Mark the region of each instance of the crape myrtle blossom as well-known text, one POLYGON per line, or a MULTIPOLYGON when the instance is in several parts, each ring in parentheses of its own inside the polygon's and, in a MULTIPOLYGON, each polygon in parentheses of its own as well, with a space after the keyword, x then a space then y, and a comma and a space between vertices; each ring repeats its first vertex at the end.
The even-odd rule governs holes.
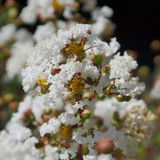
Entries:
POLYGON ((38 122, 42 122, 42 116, 41 118, 44 109, 48 107, 46 106, 44 106, 42 101, 40 97, 37 96, 33 97, 31 95, 27 95, 24 99, 24 101, 19 103, 18 112, 14 113, 10 121, 11 122, 21 123, 30 118, 31 118, 35 117, 33 118, 38 122), (25 117, 25 115, 29 117, 27 117, 26 116, 26 120, 25 117), (25 113, 28 112, 28 114, 25 113))
POLYGON ((142 143, 146 146, 149 145, 151 140, 152 134, 150 133, 153 129, 155 121, 157 116, 152 113, 152 112, 148 110, 146 105, 144 101, 142 100, 133 99, 128 102, 119 102, 112 98, 110 99, 106 99, 102 101, 97 101, 95 104, 95 108, 94 113, 95 115, 103 120, 103 127, 108 126, 108 127, 114 123, 116 123, 116 126, 119 127, 117 122, 119 121, 119 120, 123 122, 123 126, 124 128, 121 127, 121 129, 127 134, 136 136, 135 137, 135 142, 137 138, 137 142, 142 143))
POLYGON ((20 17, 23 22, 27 24, 34 24, 36 21, 38 17, 42 19, 51 18, 58 15, 62 15, 67 18, 72 18, 72 14, 71 12, 75 10, 75 1, 73 0, 28 0, 27 5, 27 6, 23 8, 21 12, 20 17), (68 16, 69 15, 71 16, 68 16))
POLYGON ((9 160, 7 159, 14 160, 33 160, 42 160, 43 154, 42 152, 35 148, 34 144, 35 145, 38 141, 35 137, 32 137, 23 142, 19 141, 5 131, 1 131, 0 134, 0 142, 1 140, 0 147, 0 154, 1 160, 9 160))
POLYGON ((100 8, 96 8, 92 13, 92 18, 94 21, 94 23, 92 25, 93 31, 96 35, 104 37, 107 36, 107 37, 112 35, 115 29, 115 24, 113 23, 112 22, 109 18, 111 18, 113 14, 113 12, 112 8, 111 8, 107 6, 104 6, 100 8))
POLYGON ((79 12, 81 6, 84 12, 91 12, 96 8, 97 0, 93 0, 83 1, 78 2, 74 0, 28 0, 27 2, 27 6, 24 7, 21 12, 20 15, 21 20, 25 23, 30 24, 34 24, 38 18, 43 21, 45 19, 53 19, 59 16, 63 15, 65 19, 73 20, 74 18, 74 14, 79 12))
POLYGON ((31 39, 32 36, 31 33, 30 33, 24 28, 17 29, 16 25, 14 24, 8 24, 0 28, 0 45, 5 45, 5 43, 7 43, 9 41, 25 41, 29 39, 31 39))
POLYGON ((41 42, 37 45, 32 55, 29 57, 27 67, 22 71, 23 81, 24 90, 27 91, 32 88, 36 86, 36 92, 39 92, 47 103, 49 105, 53 105, 55 99, 59 96, 63 96, 63 92, 68 92, 71 96, 75 95, 74 100, 80 100, 82 97, 82 91, 90 89, 93 85, 97 84, 100 77, 101 67, 101 63, 105 60, 110 56, 114 54, 119 48, 119 44, 114 37, 109 44, 100 40, 96 36, 92 35, 91 25, 86 25, 78 24, 72 28, 68 31, 58 30, 57 35, 53 33, 52 37, 41 42), (93 51, 96 49, 96 52, 93 51))
POLYGON ((115 98, 111 98, 109 99, 105 99, 101 101, 97 101, 95 104, 95 106, 94 115, 98 117, 103 119, 103 121, 104 125, 109 127, 112 123, 114 120, 114 113, 118 114, 120 119, 123 119, 132 108, 136 106, 140 106, 142 108, 146 108, 146 105, 144 101, 142 100, 132 99, 128 102, 118 102, 115 98))
POLYGON ((22 28, 18 29, 14 24, 9 24, 7 25, 2 27, 0 33, 0 46, 3 48, 1 49, 5 48, 7 49, 4 49, 4 53, 9 54, 10 57, 9 58, 7 61, 6 66, 6 74, 4 78, 7 78, 7 80, 10 80, 16 76, 20 77, 21 70, 25 65, 26 58, 28 55, 28 54, 32 52, 34 45, 33 39, 32 38, 32 34, 25 29, 26 28, 22 28))
POLYGON ((20 41, 20 42, 18 41, 13 45, 10 51, 11 56, 8 60, 6 65, 7 77, 8 79, 12 79, 13 78, 17 75, 21 80, 21 78, 20 74, 23 67, 25 66, 26 62, 26 57, 30 54, 32 53, 34 46, 34 44, 32 40, 27 40, 29 41, 20 41))
POLYGON ((56 27, 54 26, 52 22, 48 22, 48 23, 41 25, 38 26, 33 36, 33 37, 36 42, 37 43, 45 39, 50 36, 56 31, 56 27))
POLYGON ((47 30, 48 26, 53 31, 54 26, 50 23, 39 27, 35 33, 34 37, 38 43, 28 58, 26 68, 22 70, 23 82, 23 87, 26 92, 30 90, 33 96, 27 95, 23 102, 19 103, 18 112, 14 114, 5 128, 13 138, 22 143, 27 141, 34 137, 38 138, 36 144, 34 144, 35 148, 43 152, 43 160, 70 160, 74 158, 78 160, 82 159, 87 160, 91 159, 100 160, 107 159, 116 160, 135 156, 136 152, 135 148, 140 143, 147 146, 151 138, 152 127, 155 121, 156 116, 147 110, 145 103, 141 100, 134 99, 130 100, 133 97, 141 93, 144 90, 139 87, 138 78, 133 76, 132 72, 136 69, 138 65, 134 59, 125 52, 124 55, 116 54, 120 46, 115 37, 113 38, 108 43, 101 40, 94 34, 92 26, 85 24, 77 24, 67 31, 59 30, 55 33, 47 32, 48 36, 47 38, 40 32, 47 30), (146 144, 142 142, 146 140, 146 144))
POLYGON ((117 89, 118 92, 126 96, 136 97, 134 96, 137 95, 143 92, 145 88, 143 83, 138 83, 138 78, 136 77, 132 77, 132 70, 136 69, 138 65, 136 61, 130 56, 125 52, 123 56, 122 55, 121 57, 119 52, 116 56, 115 54, 114 58, 110 61, 109 66, 110 64, 110 79, 114 79, 115 80, 114 84, 117 89))
MULTIPOLYGON (((126 52, 122 53, 117 53, 120 47, 120 45, 114 35, 115 24, 110 20, 113 15, 113 10, 107 6, 97 7, 98 0, 28 0, 26 5, 21 11, 15 22, 19 27, 14 24, 10 24, 0 28, 0 48, 4 50, 5 61, 8 59, 6 67, 6 77, 8 81, 16 80, 16 76, 22 78, 22 83, 24 91, 27 92, 23 101, 19 103, 17 110, 11 117, 5 127, 5 131, 0 132, 0 159, 5 160, 120 160, 124 160, 136 157, 138 145, 150 147, 152 137, 157 116, 147 109, 145 102, 137 99, 137 95, 144 91, 144 84, 139 82, 139 80, 136 76, 137 62, 126 52), (35 24, 36 29, 32 27, 33 34, 22 28, 23 24, 31 25, 35 24), (19 74, 22 71, 21 77, 19 74)), ((157 88, 152 91, 154 97, 159 93, 157 88)), ((6 4, 14 5, 14 0, 9 0, 6 4)), ((7 106, 14 108, 16 102, 11 103, 7 106)), ((1 101, 11 98, 7 95, 1 101)), ((155 87, 159 86, 155 82, 155 87)))
POLYGON ((63 16, 64 19, 68 21, 65 23, 69 23, 76 22, 83 23, 81 22, 93 23, 94 33, 105 38, 106 36, 109 40, 112 36, 115 29, 115 26, 110 19, 111 18, 113 14, 113 10, 109 7, 108 6, 104 6, 100 8, 96 6, 97 4, 97 0, 78 1, 72 0, 28 0, 27 5, 22 10, 20 14, 20 19, 21 19, 23 23, 30 24, 34 24, 37 20, 38 19, 43 22, 47 21, 48 19, 57 23, 59 17, 63 16), (86 17, 85 14, 83 15, 82 11, 89 14, 91 16, 86 17))
POLYGON ((7 123, 6 128, 8 132, 17 132, 17 135, 23 136, 25 135, 20 134, 19 130, 14 129, 17 128, 19 128, 27 133, 28 133, 28 138, 30 135, 30 131, 26 129, 30 128, 29 127, 30 126, 35 126, 39 125, 43 123, 43 121, 47 121, 46 120, 45 114, 47 114, 47 112, 51 112, 52 110, 61 111, 63 110, 63 104, 64 106, 62 99, 57 99, 56 101, 56 105, 52 108, 44 105, 42 100, 41 97, 37 96, 35 96, 27 95, 22 102, 19 103, 18 110, 17 112, 13 114, 9 122, 7 123), (24 126, 29 128, 25 128, 22 126, 24 126))
POLYGON ((107 77, 105 86, 109 85, 107 88, 107 95, 112 88, 116 91, 113 95, 120 99, 124 96, 128 97, 133 97, 141 93, 144 89, 143 84, 138 84, 138 80, 136 77, 132 77, 132 70, 136 69, 137 65, 136 61, 126 53, 123 56, 117 55, 112 59, 108 62, 110 57, 118 50, 119 44, 114 37, 109 44, 98 39, 92 32, 91 25, 86 25, 78 24, 72 28, 68 31, 59 30, 56 36, 54 33, 51 38, 41 42, 36 46, 35 50, 28 60, 28 64, 26 69, 22 71, 24 91, 27 91, 31 88, 35 87, 37 92, 42 95, 45 103, 49 105, 53 105, 56 98, 60 96, 66 98, 66 94, 63 92, 68 92, 68 96, 72 96, 73 101, 79 101, 82 99, 82 95, 83 91, 90 91, 94 92, 98 91, 98 94, 103 93, 105 85, 101 84, 103 71, 109 69, 109 81, 107 77), (107 83, 112 80, 112 85, 107 83), (105 67, 107 66, 109 62, 109 66, 105 67))
POLYGON ((0 45, 5 44, 5 42, 6 42, 13 39, 14 35, 16 31, 16 26, 13 24, 8 24, 10 25, 6 25, 0 28, 0 45))
MULTIPOLYGON (((14 114, 11 119, 6 128, 11 136, 16 140, 22 143, 25 141, 30 141, 33 135, 36 137, 39 131, 41 138, 38 136, 36 148, 43 149, 37 146, 44 146, 45 150, 45 159, 50 158, 54 158, 51 156, 55 156, 55 160, 62 159, 68 159, 76 157, 79 149, 83 146, 87 153, 88 154, 83 155, 83 159, 92 158, 96 159, 102 157, 108 157, 112 158, 112 155, 107 154, 102 156, 101 154, 99 155, 95 149, 98 142, 101 138, 108 139, 113 142, 113 150, 122 152, 121 156, 135 156, 136 152, 135 147, 139 141, 137 143, 137 137, 146 138, 141 135, 149 136, 146 144, 148 143, 151 135, 148 131, 153 127, 153 123, 155 119, 155 115, 150 113, 146 114, 147 113, 145 109, 146 107, 143 101, 136 101, 136 98, 130 102, 116 102, 115 99, 107 99, 103 101, 97 101, 96 105, 98 110, 95 110, 95 114, 88 111, 90 110, 85 109, 81 114, 77 115, 73 112, 71 113, 67 112, 63 112, 63 109, 61 109, 61 114, 57 115, 55 111, 53 115, 50 109, 48 111, 48 107, 44 106, 41 100, 41 97, 36 97, 26 96, 25 101, 20 103, 18 112, 14 114), (118 113, 121 119, 125 120, 122 128, 117 130, 111 123, 106 126, 106 122, 100 129, 98 125, 96 127, 96 122, 91 114, 94 114, 98 117, 101 117, 103 121, 107 120, 100 115, 104 114, 108 119, 111 114, 114 115, 114 112, 118 113), (95 124, 89 126, 85 124, 88 118, 95 124), (107 108, 115 108, 112 113, 107 113, 107 108), (51 117, 45 122, 44 115, 51 117), (134 109, 135 107, 142 108, 139 111, 134 109), (106 107, 106 111, 103 109, 98 109, 98 106, 102 108, 106 107), (104 132, 103 128, 107 127, 108 129, 104 132), (133 134, 130 135, 128 131, 129 129, 133 134), (128 115, 132 118, 125 119, 128 115), (111 105, 108 107, 110 100, 111 105), (125 110, 124 115, 122 110, 125 110), (142 116, 140 119, 141 113, 142 111, 142 116), (139 129, 142 132, 138 132, 139 129), (51 153, 51 148, 53 149, 51 153), (32 131, 29 128, 31 127, 32 131), (138 112, 138 116, 136 115, 138 112)), ((116 120, 113 116, 112 121, 116 120)), ((117 120, 117 128, 119 122, 117 120)))

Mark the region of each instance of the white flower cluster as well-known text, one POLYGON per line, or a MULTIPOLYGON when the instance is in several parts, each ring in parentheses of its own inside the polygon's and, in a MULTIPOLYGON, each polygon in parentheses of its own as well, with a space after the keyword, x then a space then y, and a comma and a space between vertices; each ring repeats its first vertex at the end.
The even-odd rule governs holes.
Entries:
MULTIPOLYGON (((128 132, 134 132, 136 128, 126 129, 128 124, 132 124, 132 122, 139 127, 138 130, 143 130, 139 125, 139 122, 132 120, 128 122, 126 118, 130 111, 136 106, 140 106, 142 109, 146 107, 144 102, 134 99, 129 102, 117 102, 117 100, 122 101, 129 101, 131 97, 135 96, 143 91, 144 87, 140 88, 138 83, 137 78, 132 77, 132 70, 137 68, 137 64, 135 60, 125 52, 125 54, 121 56, 119 53, 113 57, 119 47, 119 44, 114 37, 109 44, 100 40, 93 34, 91 25, 78 24, 68 31, 64 31, 60 30, 49 38, 42 41, 37 45, 33 53, 29 58, 27 62, 27 67, 22 71, 24 91, 27 91, 33 88, 35 92, 41 97, 46 104, 53 108, 58 97, 65 101, 64 110, 59 110, 60 114, 56 116, 55 114, 42 124, 39 130, 41 137, 45 137, 49 134, 54 135, 61 147, 60 159, 66 159, 77 157, 77 150, 73 146, 81 147, 87 145, 88 147, 88 155, 84 155, 82 159, 97 159, 99 156, 94 149, 100 138, 106 138, 114 142, 114 150, 121 150, 124 156, 132 156, 136 153, 133 147, 137 145, 138 134, 134 133, 134 137, 130 136, 128 132), (94 116, 101 119, 103 123, 99 132, 95 130, 95 125, 97 122, 94 118, 94 116), (122 129, 118 131, 117 129, 112 126, 113 122, 117 124, 117 128, 120 119, 124 121, 122 129), (102 101, 97 101, 101 96, 104 98, 108 96, 116 97, 118 99, 113 98, 102 101), (102 128, 108 128, 105 133, 101 131, 102 128), (64 142, 67 138, 70 142, 64 142), (95 110, 93 109, 95 105, 95 110)), ((146 124, 145 135, 147 130, 149 130, 148 124, 152 122, 154 123, 154 117, 146 124)), ((57 107, 55 107, 55 112, 57 112, 57 107)))
POLYGON ((104 123, 104 125, 109 127, 112 123, 114 119, 114 117, 113 115, 115 112, 118 113, 120 118, 123 119, 132 108, 136 106, 140 106, 142 108, 146 108, 146 104, 141 100, 133 99, 128 102, 118 102, 116 99, 112 98, 110 99, 106 99, 102 101, 98 101, 95 103, 95 107, 94 114, 98 117, 102 118, 104 123))
POLYGON ((21 29, 17 29, 16 25, 12 24, 8 24, 0 28, 0 45, 5 45, 6 42, 11 41, 25 41, 32 38, 31 33, 29 33, 26 29, 22 28, 21 29))
POLYGON ((36 46, 35 50, 28 60, 28 66, 22 73, 23 77, 23 82, 24 90, 27 91, 31 88, 38 84, 37 92, 47 87, 48 89, 47 93, 42 95, 46 103, 52 106, 56 98, 60 96, 66 97, 66 85, 69 85, 69 90, 74 93, 78 96, 80 91, 77 90, 81 89, 76 87, 81 87, 82 90, 87 89, 84 81, 91 81, 91 83, 98 80, 98 78, 100 75, 100 71, 98 67, 93 64, 94 56, 96 62, 96 57, 104 58, 104 64, 107 58, 115 53, 119 47, 119 45, 115 38, 113 39, 110 44, 102 41, 95 36, 91 34, 91 25, 86 25, 78 24, 68 31, 59 30, 57 34, 53 34, 52 37, 43 41, 36 46))
POLYGON ((108 6, 104 6, 101 8, 96 8, 92 13, 92 18, 96 21, 94 22, 92 27, 95 34, 98 35, 107 34, 105 33, 109 34, 112 34, 113 30, 114 32, 115 26, 111 21, 109 18, 111 18, 113 14, 113 10, 109 7, 108 6))
POLYGON ((114 79, 115 81, 115 85, 117 89, 117 91, 126 96, 130 96, 135 97, 135 95, 140 94, 144 91, 145 88, 143 83, 138 83, 138 78, 136 77, 132 77, 131 71, 137 68, 138 65, 136 61, 130 56, 125 52, 123 56, 120 56, 120 53, 114 56, 114 59, 110 61, 110 69, 111 67, 110 74, 110 79, 114 79))
MULTIPOLYGON (((80 145, 88 146, 89 152, 87 155, 83 155, 83 159, 95 159, 103 160, 104 158, 108 158, 114 160, 111 154, 102 154, 103 152, 99 154, 94 149, 96 145, 100 139, 108 139, 114 143, 114 150, 121 149, 124 156, 135 156, 136 152, 135 148, 138 142, 136 138, 145 138, 139 136, 140 132, 135 133, 139 128, 134 129, 134 127, 140 127, 139 130, 143 130, 148 140, 144 142, 146 146, 149 142, 151 134, 150 132, 154 122, 155 116, 151 112, 147 112, 147 109, 145 104, 142 100, 138 101, 134 99, 129 102, 117 102, 114 98, 106 99, 102 101, 96 99, 95 109, 91 116, 93 118, 86 120, 83 124, 83 129, 80 125, 81 125, 81 118, 75 116, 71 113, 67 111, 62 113, 63 109, 61 106, 61 114, 56 118, 54 115, 47 113, 48 107, 44 106, 41 100, 41 97, 35 97, 27 96, 24 101, 20 103, 18 108, 18 112, 14 114, 11 119, 6 128, 9 133, 9 135, 14 141, 18 141, 22 145, 26 145, 28 141, 33 141, 32 145, 35 143, 39 144, 41 142, 35 139, 36 135, 35 133, 38 131, 41 137, 47 137, 48 134, 54 135, 58 138, 50 137, 50 139, 55 143, 59 143, 63 146, 60 148, 56 147, 52 147, 50 143, 44 143, 45 151, 45 159, 50 160, 54 155, 55 160, 62 159, 70 159, 69 157, 73 158, 77 156, 77 152, 80 145), (102 118, 103 122, 103 128, 108 128, 107 132, 98 131, 94 129, 96 122, 93 117, 94 116, 102 118), (125 120, 123 127, 119 130, 112 126, 112 125, 115 120, 114 113, 118 113, 121 120, 125 120), (66 138, 70 140, 70 145, 66 149, 64 141, 66 138), (48 122, 43 122, 45 116, 52 115, 47 121, 48 122), (127 134, 129 129, 135 136, 127 134), (125 117, 129 116, 132 118, 129 122, 125 117), (92 135, 88 133, 91 128, 93 129, 92 135), (77 125, 78 129, 73 130, 72 127, 77 125), (36 131, 32 131, 27 127, 32 127, 36 131), (58 154, 59 149, 62 153, 58 154), (35 128, 39 128, 38 130, 35 128)), ((41 157, 42 153, 37 151, 32 147, 36 157, 41 157)), ((56 109, 54 109, 52 113, 55 113, 56 109)), ((14 156, 19 156, 16 152, 14 156)), ((23 154, 23 158, 24 158, 26 154, 23 154)), ((5 150, 8 152, 8 149, 5 150)))
POLYGON ((2 160, 9 160, 7 159, 14 160, 32 160, 41 160, 41 158, 43 155, 40 151, 35 148, 34 144, 38 142, 36 138, 34 137, 30 138, 26 141, 25 142, 21 142, 17 140, 12 136, 5 131, 1 131, 0 136, 0 156, 2 160))
POLYGON ((113 10, 109 7, 108 6, 104 6, 101 8, 97 7, 97 0, 93 0, 81 1, 78 3, 74 0, 28 0, 27 5, 27 6, 23 8, 21 12, 20 17, 23 22, 27 24, 34 24, 38 18, 43 21, 45 19, 52 19, 58 16, 63 15, 64 18, 68 20, 72 20, 68 23, 73 22, 76 11, 77 12, 82 9, 82 11, 89 13, 91 13, 91 17, 93 20, 93 30, 96 35, 100 35, 105 34, 110 35, 108 36, 112 35, 115 28, 115 25, 111 22, 110 18, 111 18, 113 14, 113 10))
MULTIPOLYGON (((137 62, 126 52, 122 55, 116 52, 120 49, 120 45, 115 37, 112 37, 115 26, 110 19, 113 14, 113 10, 109 6, 97 7, 97 0, 78 1, 72 0, 28 0, 27 5, 23 8, 16 22, 20 25, 24 23, 31 25, 36 23, 37 20, 42 24, 37 26, 33 34, 13 24, 8 24, 0 29, 0 48, 5 49, 10 56, 6 64, 6 77, 11 81, 15 76, 22 78, 23 90, 27 92, 23 101, 19 103, 16 113, 13 113, 5 128, 0 134, 0 159, 5 160, 116 160, 130 158, 136 156, 136 145, 141 144, 147 147, 150 143, 151 138, 156 116, 148 110, 144 101, 134 98, 145 90, 144 84, 139 82, 138 77, 135 77, 134 71, 138 66, 137 62), (89 13, 89 17, 84 17, 85 13, 89 13), (22 77, 18 74, 22 71, 22 77), (106 41, 100 40, 105 38, 106 41)), ((157 82, 151 94, 158 99, 159 88, 160 84, 157 82)))
POLYGON ((6 69, 7 75, 6 73, 6 78, 11 80, 13 78, 16 76, 18 76, 20 77, 21 70, 25 65, 26 61, 26 57, 31 53, 34 47, 34 43, 32 39, 32 34, 25 29, 26 28, 17 29, 17 27, 13 24, 9 24, 4 26, 3 26, 0 31, 0 46, 4 46, 3 47, 7 46, 7 43, 11 43, 12 44, 9 49, 10 49, 10 56, 6 64, 6 69))
POLYGON ((11 79, 15 77, 17 75, 19 76, 21 72, 22 68, 24 68, 24 67, 26 63, 26 57, 30 54, 32 53, 34 46, 33 42, 32 40, 28 40, 24 42, 22 41, 17 41, 12 47, 10 51, 11 55, 11 56, 8 60, 6 65, 7 77, 7 78, 11 79))
POLYGON ((53 15, 60 14, 63 12, 64 17, 68 18, 72 17, 72 13, 70 12, 74 11, 74 6, 73 8, 75 1, 73 0, 28 0, 28 3, 26 7, 24 7, 20 15, 20 16, 24 23, 31 24, 35 23, 39 15, 44 18, 51 18, 53 15))

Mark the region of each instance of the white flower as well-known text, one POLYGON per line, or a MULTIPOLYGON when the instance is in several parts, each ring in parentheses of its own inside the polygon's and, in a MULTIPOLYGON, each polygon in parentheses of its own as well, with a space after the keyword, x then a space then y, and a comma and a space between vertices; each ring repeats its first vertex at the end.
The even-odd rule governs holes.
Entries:
POLYGON ((69 156, 68 153, 63 153, 65 154, 60 154, 60 160, 69 160, 69 156))
POLYGON ((99 117, 103 119, 105 127, 106 126, 110 126, 112 124, 113 118, 113 116, 112 118, 114 112, 118 112, 119 116, 123 119, 133 107, 138 106, 140 106, 142 108, 146 108, 146 105, 144 101, 142 100, 132 99, 128 102, 119 102, 114 98, 107 99, 106 97, 106 99, 102 101, 98 101, 95 103, 95 107, 94 114, 99 117))
POLYGON ((1 131, 0 136, 0 154, 1 160, 23 160, 30 160, 28 159, 37 160, 42 160, 42 158, 43 154, 38 150, 34 147, 35 143, 37 143, 38 142, 32 139, 36 139, 34 137, 27 141, 32 141, 32 144, 27 142, 21 142, 16 139, 11 135, 9 134, 5 131, 1 131))
POLYGON ((61 123, 69 125, 73 125, 77 124, 80 120, 80 117, 75 117, 73 114, 69 113, 62 113, 58 118, 58 119, 61 123))
POLYGON ((71 155, 71 158, 75 158, 77 155, 78 144, 76 143, 70 143, 70 148, 69 149, 63 148, 61 148, 61 152, 60 157, 61 160, 69 160, 69 155, 71 155))
POLYGON ((39 42, 45 39, 53 34, 56 30, 56 29, 52 22, 47 22, 47 23, 43 25, 39 25, 37 28, 37 29, 34 34, 33 38, 34 38, 36 42, 39 42))
MULTIPOLYGON (((55 100, 59 97, 65 98, 65 94, 62 93, 67 89, 65 84, 71 83, 71 82, 76 74, 80 73, 81 77, 85 82, 89 77, 92 82, 97 80, 100 74, 99 68, 93 64, 93 60, 94 56, 89 56, 90 52, 94 52, 96 49, 96 54, 102 54, 107 57, 115 53, 119 47, 119 45, 115 38, 112 39, 110 44, 104 42, 97 38, 93 33, 93 36, 91 30, 91 25, 77 24, 76 26, 72 27, 69 31, 65 31, 59 30, 56 36, 54 33, 51 37, 41 42, 35 47, 35 50, 28 60, 28 64, 26 69, 22 71, 23 81, 23 85, 25 92, 32 88, 40 82, 40 83, 36 89, 36 92, 41 92, 44 86, 49 86, 47 93, 42 95, 43 100, 47 105, 51 106, 55 105, 55 100), (58 73, 54 74, 50 71, 57 67, 59 69, 58 73), (85 46, 80 46, 81 42, 83 42, 85 46), (85 55, 81 57, 80 52, 85 55), (63 64, 59 64, 64 61, 66 62, 63 64), (42 80, 44 84, 40 84, 42 80), (76 60, 81 58, 83 60, 76 60), (65 47, 69 46, 69 48, 65 47)), ((89 87, 84 85, 84 90, 89 87)), ((69 90, 68 93, 73 92, 69 90)))
POLYGON ((103 8, 96 8, 92 13, 92 17, 95 21, 96 20, 101 17, 109 18, 113 15, 113 11, 110 7, 106 6, 101 7, 103 8))
POLYGON ((58 160, 59 158, 59 154, 56 152, 60 149, 57 147, 53 147, 50 145, 45 145, 45 155, 44 160, 58 160))
POLYGON ((28 6, 23 8, 21 13, 20 16, 20 17, 24 23, 29 24, 34 24, 36 22, 37 18, 37 10, 36 6, 35 8, 31 6, 28 6))
POLYGON ((123 78, 121 79, 116 79, 115 82, 115 86, 117 87, 117 91, 122 94, 126 96, 136 97, 134 96, 141 94, 145 89, 144 83, 140 83, 138 82, 138 78, 136 77, 132 77, 132 78, 128 80, 124 80, 123 78))
POLYGON ((130 56, 127 53, 126 51, 123 56, 120 56, 120 53, 119 53, 113 57, 115 58, 111 60, 109 64, 111 68, 110 73, 110 79, 117 78, 121 78, 128 79, 130 75, 130 72, 134 69, 136 69, 138 65, 136 61, 130 56))
POLYGON ((96 22, 92 24, 92 29, 95 34, 99 36, 102 34, 106 35, 110 35, 115 30, 115 26, 110 20, 103 17, 99 17, 96 22))
POLYGON ((40 134, 42 137, 47 133, 52 133, 56 134, 61 124, 56 118, 52 118, 47 122, 49 123, 44 123, 40 128, 40 134))
POLYGON ((21 42, 27 42, 31 41, 33 44, 32 39, 32 35, 28 30, 24 28, 21 28, 17 30, 15 37, 16 41, 21 42))
POLYGON ((25 65, 26 63, 26 59, 29 54, 33 51, 34 45, 32 41, 31 40, 29 41, 23 42, 19 42, 19 41, 14 44, 11 49, 11 56, 8 60, 6 65, 7 77, 7 78, 11 79, 15 77, 17 74, 20 78, 20 74, 22 69, 25 65))
POLYGON ((3 44, 10 40, 14 39, 15 34, 16 30, 16 26, 13 24, 9 24, 7 25, 6 25, 0 28, 0 44, 3 44))
POLYGON ((24 117, 25 111, 26 113, 29 109, 33 115, 34 116, 36 121, 38 122, 42 122, 42 116, 43 112, 46 107, 47 106, 44 106, 42 101, 40 97, 37 96, 33 97, 31 95, 27 95, 24 99, 24 101, 19 103, 18 110, 17 112, 13 114, 8 124, 7 125, 7 130, 12 131, 16 130, 15 127, 20 126, 18 125, 22 126, 22 120, 24 117))
POLYGON ((38 2, 39 12, 41 15, 42 16, 45 18, 48 18, 52 16, 54 12, 54 9, 52 5, 52 0, 39 0, 38 2))
POLYGON ((28 0, 27 2, 27 6, 25 6, 22 10, 20 14, 20 17, 24 23, 29 24, 33 24, 35 23, 37 19, 38 5, 38 0, 28 0))
POLYGON ((132 70, 136 69, 138 65, 136 61, 130 56, 125 52, 123 56, 120 56, 120 53, 119 53, 113 57, 115 58, 111 60, 109 64, 110 66, 110 74, 109 78, 115 80, 115 85, 117 89, 118 92, 126 96, 129 96, 134 97, 139 94, 143 92, 145 88, 143 83, 139 83, 137 77, 132 77, 132 73, 131 75, 132 70))
POLYGON ((115 159, 111 156, 113 155, 107 154, 101 154, 99 155, 97 160, 113 160, 115 159))
POLYGON ((85 136, 87 137, 82 136, 83 134, 88 132, 88 130, 83 128, 82 130, 82 128, 78 128, 77 131, 74 131, 72 136, 72 140, 73 139, 79 144, 92 144, 93 145, 94 144, 94 140, 91 135, 85 136))
POLYGON ((97 156, 95 155, 83 155, 83 160, 96 160, 97 158, 97 156))
POLYGON ((27 139, 31 136, 31 130, 28 128, 18 125, 16 126, 15 126, 11 128, 10 129, 9 133, 16 139, 19 141, 23 141, 27 139))

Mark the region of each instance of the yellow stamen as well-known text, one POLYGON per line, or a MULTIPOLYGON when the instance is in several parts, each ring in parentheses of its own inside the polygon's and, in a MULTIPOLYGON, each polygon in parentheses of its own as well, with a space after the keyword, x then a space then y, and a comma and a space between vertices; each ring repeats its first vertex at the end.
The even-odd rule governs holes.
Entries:
POLYGON ((83 44, 82 46, 83 42, 82 44, 78 43, 75 41, 71 41, 69 45, 70 46, 65 49, 65 53, 68 58, 73 58, 75 54, 76 55, 78 56, 83 53, 83 44))
POLYGON ((60 138, 60 141, 65 140, 70 138, 72 133, 71 132, 67 126, 66 125, 62 125, 59 129, 59 132, 58 130, 57 134, 60 138))
POLYGON ((73 95, 76 95, 80 93, 85 89, 84 85, 84 81, 80 76, 76 76, 71 80, 70 84, 70 88, 72 92, 73 95))
POLYGON ((46 79, 45 79, 41 77, 40 77, 37 82, 37 84, 43 88, 45 87, 46 83, 46 79))

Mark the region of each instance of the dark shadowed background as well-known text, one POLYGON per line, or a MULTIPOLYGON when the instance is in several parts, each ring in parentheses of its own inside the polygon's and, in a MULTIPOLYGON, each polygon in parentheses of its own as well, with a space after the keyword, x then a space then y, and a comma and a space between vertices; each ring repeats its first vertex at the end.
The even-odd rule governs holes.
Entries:
POLYGON ((98 1, 99 5, 107 5, 113 9, 114 10, 114 14, 112 18, 112 20, 117 26, 116 30, 115 35, 120 43, 121 47, 120 51, 125 51, 123 50, 129 49, 137 51, 139 55, 138 62, 141 65, 149 65, 152 69, 153 67, 153 58, 156 54, 151 51, 150 48, 150 43, 155 39, 159 39, 160 41, 160 0, 121 0, 123 1, 115 0, 100 0, 98 1))

